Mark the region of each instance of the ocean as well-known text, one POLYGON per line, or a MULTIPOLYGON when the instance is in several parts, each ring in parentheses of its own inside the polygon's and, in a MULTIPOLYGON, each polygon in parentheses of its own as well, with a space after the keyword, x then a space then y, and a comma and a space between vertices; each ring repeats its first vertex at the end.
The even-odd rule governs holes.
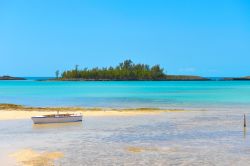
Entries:
POLYGON ((38 125, 33 125, 31 119, 9 120, 0 121, 0 160, 3 165, 61 165, 68 166, 93 165, 165 165, 250 165, 250 135, 248 131, 248 120, 250 113, 250 81, 206 81, 202 82, 186 81, 156 82, 148 81, 138 82, 114 81, 104 82, 57 82, 37 81, 31 79, 26 81, 0 81, 0 103, 8 103, 21 104, 29 106, 72 106, 95 107, 128 108, 148 107, 165 108, 182 108, 188 111, 173 111, 157 114, 152 114, 136 116, 103 116, 97 117, 83 116, 83 123, 52 124, 38 125), (247 118, 247 128, 243 128, 243 113, 247 118), (62 153, 63 157, 54 160, 55 154, 62 153), (14 153, 18 157, 13 157, 14 153))
POLYGON ((8 103, 19 104, 29 106, 69 106, 92 107, 126 108, 162 108, 185 109, 202 109, 211 108, 222 109, 233 108, 250 109, 250 81, 91 81, 79 82, 67 81, 63 82, 43 81, 36 81, 35 78, 24 81, 0 81, 0 103, 8 103))

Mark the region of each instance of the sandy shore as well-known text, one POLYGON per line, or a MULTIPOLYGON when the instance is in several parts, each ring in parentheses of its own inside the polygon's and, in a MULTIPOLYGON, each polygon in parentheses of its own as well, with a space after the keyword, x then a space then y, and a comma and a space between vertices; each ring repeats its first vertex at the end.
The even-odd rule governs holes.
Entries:
POLYGON ((185 111, 183 110, 165 110, 153 108, 147 108, 127 109, 121 109, 101 108, 89 108, 69 107, 27 107, 18 105, 8 104, 0 104, 0 120, 6 120, 23 119, 27 119, 33 116, 37 116, 51 114, 56 114, 58 110, 61 113, 72 113, 81 114, 86 117, 91 116, 129 116, 148 115, 159 114, 165 112, 170 112, 185 111))
MULTIPOLYGON (((158 111, 156 112, 148 112, 150 111, 145 112, 139 111, 141 112, 132 111, 128 111, 124 110, 122 111, 66 111, 62 113, 75 113, 79 114, 80 113, 84 116, 128 116, 145 115, 149 115, 162 113, 158 111)), ((22 110, 18 111, 8 110, 0 110, 0 120, 4 120, 21 119, 25 119, 29 118, 33 116, 37 116, 51 114, 55 114, 58 112, 54 111, 26 111, 22 110)))

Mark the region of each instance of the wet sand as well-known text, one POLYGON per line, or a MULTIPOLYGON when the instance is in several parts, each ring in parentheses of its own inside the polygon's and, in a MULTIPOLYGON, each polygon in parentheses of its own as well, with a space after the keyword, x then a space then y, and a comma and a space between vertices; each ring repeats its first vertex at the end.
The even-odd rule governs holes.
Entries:
POLYGON ((152 115, 159 114, 165 112, 176 112, 185 111, 183 110, 177 110, 175 109, 171 110, 151 108, 143 108, 127 109, 123 109, 101 108, 92 108, 70 107, 27 107, 18 105, 6 104, 0 104, 0 120, 8 120, 23 119, 27 119, 33 116, 38 116, 52 114, 57 114, 57 110, 61 113, 80 114, 81 114, 86 117, 99 116, 129 116, 148 115, 152 115))
MULTIPOLYGON (((153 109, 150 113, 149 111, 144 112, 142 111, 138 112, 134 111, 129 111, 124 110, 120 111, 72 111, 62 112, 65 113, 72 113, 81 114, 86 117, 87 116, 130 116, 145 115, 149 115, 162 113, 160 111, 154 112, 153 113, 153 109)), ((12 111, 0 110, 0 120, 6 120, 23 119, 27 119, 33 116, 37 116, 51 114, 55 114, 58 112, 54 111, 26 111, 22 110, 18 111, 12 111)))

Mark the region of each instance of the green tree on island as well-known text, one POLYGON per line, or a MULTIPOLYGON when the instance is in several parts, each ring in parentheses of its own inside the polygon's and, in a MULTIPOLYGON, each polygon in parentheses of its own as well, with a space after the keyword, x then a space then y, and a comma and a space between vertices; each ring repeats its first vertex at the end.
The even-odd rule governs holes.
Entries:
POLYGON ((96 67, 91 69, 85 68, 81 70, 78 69, 78 65, 76 65, 74 70, 70 70, 62 72, 62 80, 165 80, 166 78, 166 74, 164 73, 164 69, 159 66, 161 65, 155 65, 151 67, 149 65, 145 64, 135 64, 130 60, 125 60, 125 61, 119 64, 118 66, 114 67, 111 66, 109 67, 100 68, 96 67))

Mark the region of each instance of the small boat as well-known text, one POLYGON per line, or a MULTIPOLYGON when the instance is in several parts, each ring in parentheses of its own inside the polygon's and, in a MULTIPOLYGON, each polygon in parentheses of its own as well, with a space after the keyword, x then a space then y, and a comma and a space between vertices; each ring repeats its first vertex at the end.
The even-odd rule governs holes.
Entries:
POLYGON ((82 115, 70 114, 61 114, 57 113, 59 114, 46 115, 40 116, 35 116, 30 118, 32 119, 34 124, 38 124, 55 123, 60 123, 73 122, 77 122, 82 121, 82 115))

